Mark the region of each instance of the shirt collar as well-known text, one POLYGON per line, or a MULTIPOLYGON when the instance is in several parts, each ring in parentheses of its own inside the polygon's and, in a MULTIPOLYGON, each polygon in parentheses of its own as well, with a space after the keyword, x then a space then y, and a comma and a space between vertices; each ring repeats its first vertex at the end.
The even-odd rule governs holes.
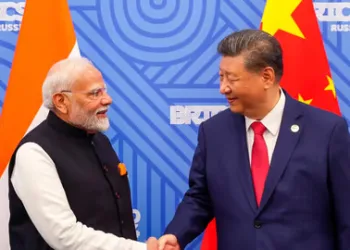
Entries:
MULTIPOLYGON (((280 96, 279 100, 273 109, 260 121, 266 128, 271 134, 275 135, 278 133, 281 123, 286 99, 285 95, 281 89, 280 92, 280 96)), ((256 121, 256 120, 245 117, 246 131, 248 131, 250 127, 251 124, 256 121)))
POLYGON ((70 136, 84 138, 92 139, 94 135, 95 134, 90 134, 85 130, 76 127, 66 122, 57 116, 53 111, 49 111, 47 118, 47 121, 49 125, 50 126, 55 129, 55 130, 70 136))

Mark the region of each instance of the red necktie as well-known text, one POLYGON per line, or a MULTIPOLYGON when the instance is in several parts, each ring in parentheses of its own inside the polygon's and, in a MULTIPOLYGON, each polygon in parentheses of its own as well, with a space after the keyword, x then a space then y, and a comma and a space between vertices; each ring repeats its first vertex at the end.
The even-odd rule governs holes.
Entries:
POLYGON ((251 166, 252 176, 254 187, 257 204, 259 206, 264 189, 265 181, 268 173, 269 167, 268 150, 264 139, 263 134, 267 128, 260 122, 254 122, 251 126, 254 132, 254 141, 252 149, 251 166))

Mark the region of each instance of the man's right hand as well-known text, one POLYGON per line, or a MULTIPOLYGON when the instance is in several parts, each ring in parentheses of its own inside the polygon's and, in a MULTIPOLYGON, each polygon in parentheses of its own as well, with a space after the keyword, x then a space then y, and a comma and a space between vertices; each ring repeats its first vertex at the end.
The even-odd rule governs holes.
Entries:
POLYGON ((159 238, 158 242, 159 248, 158 250, 180 250, 180 246, 175 235, 170 234, 166 234, 159 238))

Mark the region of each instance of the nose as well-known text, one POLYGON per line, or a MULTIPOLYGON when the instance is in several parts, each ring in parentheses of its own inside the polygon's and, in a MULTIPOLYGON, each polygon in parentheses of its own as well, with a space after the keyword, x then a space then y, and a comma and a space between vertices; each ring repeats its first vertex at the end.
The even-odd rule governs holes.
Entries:
POLYGON ((102 96, 101 101, 102 105, 110 105, 112 103, 112 99, 110 95, 109 94, 105 92, 103 98, 102 96))
POLYGON ((226 81, 222 81, 220 84, 220 93, 224 95, 229 93, 231 91, 229 87, 225 82, 226 81))

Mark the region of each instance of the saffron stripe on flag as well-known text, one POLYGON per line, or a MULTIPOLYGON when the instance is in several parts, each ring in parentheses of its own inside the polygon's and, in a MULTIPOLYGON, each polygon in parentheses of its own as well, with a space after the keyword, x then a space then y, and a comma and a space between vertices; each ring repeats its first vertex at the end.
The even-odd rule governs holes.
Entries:
POLYGON ((56 62, 70 56, 80 56, 73 25, 68 5, 67 0, 46 1, 44 5, 41 1, 31 0, 27 0, 13 60, 0 121, 0 202, 1 206, 0 213, 0 233, 1 237, 0 246, 0 250, 6 250, 10 249, 9 244, 8 227, 9 213, 8 209, 9 205, 8 196, 8 176, 7 166, 11 156, 17 145, 24 135, 46 118, 48 110, 42 106, 42 84, 50 67, 56 62))

